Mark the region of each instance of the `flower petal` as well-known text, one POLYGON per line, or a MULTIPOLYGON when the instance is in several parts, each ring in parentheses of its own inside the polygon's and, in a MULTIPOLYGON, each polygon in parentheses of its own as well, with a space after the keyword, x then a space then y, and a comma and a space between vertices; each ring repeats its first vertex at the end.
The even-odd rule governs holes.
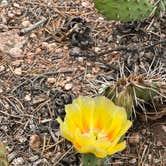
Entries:
POLYGON ((115 146, 110 147, 108 150, 108 154, 111 155, 117 152, 124 150, 126 146, 126 141, 124 141, 120 143, 115 145, 115 146))
POLYGON ((74 100, 72 104, 66 105, 65 109, 66 111, 66 116, 63 122, 59 117, 57 120, 60 124, 60 129, 62 136, 71 141, 78 152, 83 153, 92 153, 98 157, 103 158, 111 154, 115 153, 124 149, 127 143, 124 141, 120 143, 119 142, 121 138, 129 128, 133 122, 127 120, 127 115, 125 110, 121 107, 116 106, 114 103, 105 97, 101 96, 93 98, 82 96, 74 100))

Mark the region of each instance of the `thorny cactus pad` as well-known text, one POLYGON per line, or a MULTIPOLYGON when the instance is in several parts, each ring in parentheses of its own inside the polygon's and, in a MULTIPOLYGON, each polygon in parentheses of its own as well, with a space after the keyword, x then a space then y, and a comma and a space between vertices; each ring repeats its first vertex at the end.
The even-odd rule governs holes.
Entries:
POLYGON ((165 91, 166 87, 164 75, 161 78, 158 72, 158 75, 145 75, 131 74, 130 76, 122 78, 119 78, 115 83, 113 82, 110 83, 110 86, 107 86, 104 90, 103 88, 101 94, 105 96, 114 101, 115 101, 115 104, 124 107, 127 112, 129 118, 132 112, 132 108, 137 107, 135 106, 140 106, 140 102, 144 103, 153 102, 154 97, 159 96, 165 97, 165 91))
POLYGON ((98 10, 108 19, 112 20, 116 20, 125 22, 137 20, 142 20, 150 16, 154 8, 154 7, 151 1, 147 0, 94 0, 95 5, 98 10))

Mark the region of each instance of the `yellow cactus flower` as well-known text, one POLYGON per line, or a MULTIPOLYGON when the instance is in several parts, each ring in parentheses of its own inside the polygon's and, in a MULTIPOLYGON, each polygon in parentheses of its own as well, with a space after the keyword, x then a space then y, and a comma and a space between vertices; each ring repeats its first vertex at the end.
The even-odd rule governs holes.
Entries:
POLYGON ((60 124, 60 131, 62 136, 68 140, 73 143, 74 146, 79 153, 90 153, 94 154, 97 158, 103 158, 114 153, 118 152, 122 150, 127 146, 125 141, 120 142, 121 137, 125 134, 132 124, 132 122, 127 119, 127 115, 125 109, 121 107, 117 106, 110 100, 103 96, 99 96, 94 98, 81 96, 74 100, 72 104, 66 105, 65 109, 66 115, 63 122, 59 117, 58 121, 60 124))

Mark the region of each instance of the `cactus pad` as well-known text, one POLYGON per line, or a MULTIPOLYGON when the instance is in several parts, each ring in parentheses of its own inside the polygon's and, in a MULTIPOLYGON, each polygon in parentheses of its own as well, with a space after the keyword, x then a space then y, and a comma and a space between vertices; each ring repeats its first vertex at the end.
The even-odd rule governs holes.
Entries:
POLYGON ((152 2, 148 0, 94 0, 95 5, 96 7, 99 11, 102 14, 108 19, 112 20, 116 20, 125 22, 137 20, 142 20, 146 18, 150 15, 154 8, 152 2))

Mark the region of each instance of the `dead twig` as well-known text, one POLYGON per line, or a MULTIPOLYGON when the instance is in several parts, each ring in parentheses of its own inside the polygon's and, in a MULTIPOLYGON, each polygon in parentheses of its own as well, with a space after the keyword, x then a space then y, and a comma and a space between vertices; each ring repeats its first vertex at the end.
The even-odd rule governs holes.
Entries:
POLYGON ((48 21, 48 19, 44 17, 43 19, 42 17, 42 19, 31 26, 26 28, 21 29, 20 31, 20 35, 24 35, 32 31, 33 30, 42 26, 48 21))
POLYGON ((150 119, 150 120, 155 121, 162 118, 162 117, 166 116, 166 109, 165 108, 161 108, 161 110, 157 112, 153 113, 154 112, 150 113, 152 112, 147 112, 146 114, 146 118, 145 117, 143 114, 139 113, 138 113, 141 118, 145 121, 145 119, 150 119))
POLYGON ((74 71, 72 70, 68 69, 70 70, 60 71, 53 71, 47 72, 40 74, 36 77, 33 79, 32 84, 39 79, 44 77, 47 76, 54 75, 62 73, 64 74, 67 73, 71 73, 74 71))
POLYGON ((115 51, 119 51, 134 52, 139 52, 150 48, 156 46, 154 45, 158 45, 161 44, 166 43, 166 39, 162 39, 164 40, 157 41, 149 45, 143 47, 137 46, 132 47, 132 48, 125 46, 120 46, 120 47, 105 51, 97 54, 96 56, 99 57, 103 56, 103 55, 111 53, 115 51))
POLYGON ((34 83, 35 82, 39 79, 44 77, 47 76, 54 75, 62 73, 64 74, 67 73, 71 73, 74 71, 72 70, 67 70, 63 71, 50 71, 37 75, 37 76, 30 79, 27 79, 21 83, 12 90, 12 93, 14 93, 17 89, 26 84, 30 84, 33 85, 34 83))
POLYGON ((73 146, 63 154, 58 160, 55 164, 57 164, 68 154, 73 150, 73 146))
POLYGON ((57 139, 52 129, 51 124, 51 120, 49 123, 49 132, 52 138, 55 143, 57 142, 57 139))

